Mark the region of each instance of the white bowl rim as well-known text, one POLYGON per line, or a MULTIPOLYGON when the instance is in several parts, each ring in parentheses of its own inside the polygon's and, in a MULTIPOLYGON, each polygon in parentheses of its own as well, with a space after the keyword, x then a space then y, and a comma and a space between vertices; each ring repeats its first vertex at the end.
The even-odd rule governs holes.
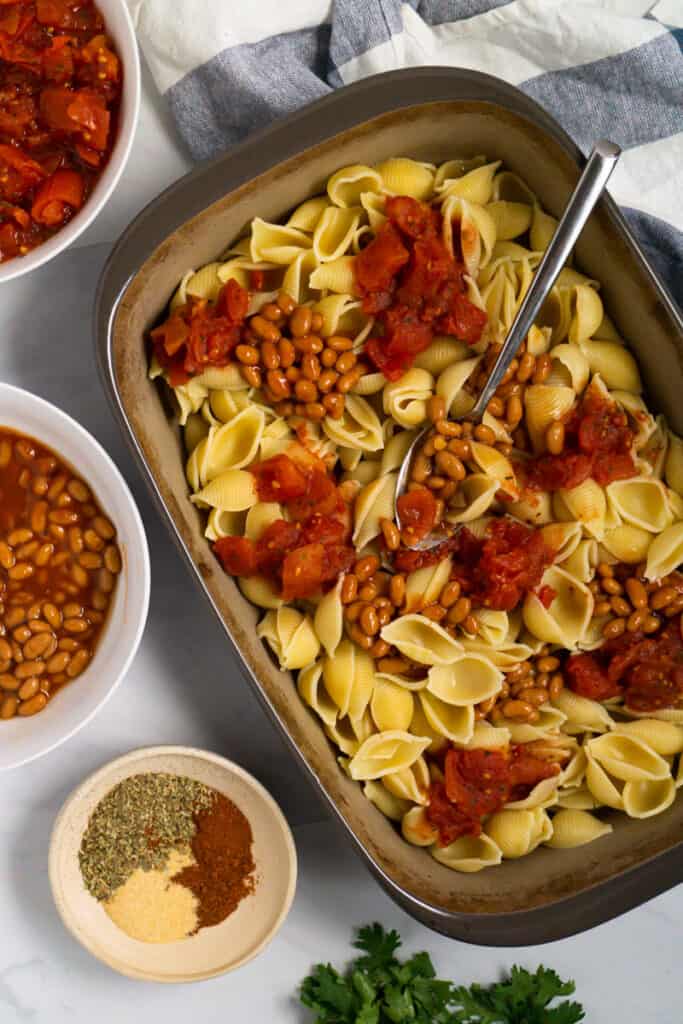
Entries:
MULTIPOLYGON (((8 392, 48 410, 77 434, 79 438, 94 449, 119 489, 129 509, 135 528, 135 540, 139 546, 142 566, 141 593, 141 612, 130 647, 117 676, 98 704, 75 725, 44 748, 0 767, 0 773, 12 770, 37 759, 54 750, 72 737, 91 721, 107 702, 124 679, 141 642, 148 616, 151 586, 151 569, 149 551, 146 534, 137 505, 123 476, 111 457, 96 438, 77 421, 52 403, 22 388, 0 381, 0 401, 4 392, 8 392)), ((50 442, 40 438, 35 438, 50 447, 50 442)), ((3 415, 0 410, 0 422, 3 415)))
POLYGON ((48 856, 48 876, 55 906, 65 928, 90 954, 116 972, 133 979, 168 984, 186 984, 210 979, 236 970, 258 957, 276 936, 290 912, 296 891, 298 876, 298 856, 291 828, 280 806, 266 787, 254 776, 239 764, 217 753, 199 748, 177 745, 159 745, 136 748, 106 763, 85 778, 66 798, 56 817, 51 831, 48 856), (59 877, 58 860, 61 832, 67 822, 72 809, 88 791, 117 769, 160 756, 187 757, 212 763, 243 780, 259 797, 277 822, 287 852, 289 875, 286 894, 280 911, 270 930, 259 943, 228 967, 184 976, 155 976, 118 964, 114 965, 92 947, 78 928, 77 919, 66 912, 66 901, 63 897, 59 877))
MULTIPOLYGON (((122 63, 125 61, 124 80, 130 106, 128 118, 120 120, 116 139, 108 161, 96 186, 100 184, 114 162, 115 167, 107 184, 95 202, 90 195, 82 208, 68 224, 24 256, 0 264, 0 286, 40 267, 69 247, 91 224, 108 202, 127 164, 133 144, 139 116, 141 93, 141 67, 136 35, 131 15, 125 0, 108 0, 120 7, 124 36, 114 40, 122 63)), ((109 19, 105 17, 107 30, 109 30, 109 19)))

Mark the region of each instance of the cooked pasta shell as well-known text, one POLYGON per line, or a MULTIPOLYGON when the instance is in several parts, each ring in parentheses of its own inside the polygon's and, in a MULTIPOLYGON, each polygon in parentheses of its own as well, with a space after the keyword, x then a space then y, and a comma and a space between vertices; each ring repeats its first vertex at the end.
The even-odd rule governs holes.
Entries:
POLYGON ((513 239, 525 233, 530 228, 532 217, 532 207, 527 203, 515 202, 507 200, 495 200, 487 204, 486 209, 493 219, 496 227, 496 238, 503 240, 513 239))
POLYGON ((672 722, 663 721, 653 718, 641 718, 628 722, 619 722, 614 729, 615 733, 634 736, 640 739, 657 753, 665 757, 683 752, 683 727, 672 722))
POLYGON ((566 788, 580 786, 584 780, 587 763, 587 759, 585 751, 582 747, 577 746, 573 755, 560 774, 560 786, 566 788))
POLYGON ((389 819, 396 822, 401 822, 404 816, 411 808, 411 803, 396 796, 385 788, 382 783, 375 780, 369 780, 363 784, 363 792, 366 798, 372 803, 389 819))
POLYGON ((448 704, 463 707, 477 704, 492 697, 500 691, 503 681, 503 673, 482 655, 471 653, 464 653, 449 665, 435 665, 430 669, 427 691, 448 704))
POLYGON ((496 228, 494 220, 485 207, 453 195, 446 198, 442 206, 443 241, 449 253, 454 254, 454 232, 459 236, 459 252, 468 274, 475 277, 480 269, 487 266, 491 259, 496 239, 496 228))
POLYGON ((605 733, 614 726, 614 722, 606 708, 600 703, 575 693, 565 687, 553 701, 555 707, 562 711, 566 718, 562 731, 581 733, 587 732, 598 733, 605 733))
POLYGON ((196 494, 190 498, 194 503, 212 507, 225 511, 238 511, 248 509, 258 501, 254 477, 250 472, 240 469, 231 469, 220 474, 213 479, 196 494))
POLYGON ((475 721, 474 729, 470 740, 461 745, 466 749, 485 749, 492 750, 505 748, 509 746, 511 738, 509 729, 505 727, 495 727, 485 720, 475 721))
POLYGON ((187 453, 191 453, 203 439, 207 436, 209 429, 209 425, 202 415, 196 413, 188 416, 183 432, 183 437, 187 453))
MULTIPOLYGON (((473 373, 481 360, 482 356, 476 356, 471 358, 454 362, 441 372, 436 383, 436 394, 444 399, 447 414, 453 411, 456 400, 465 397, 463 390, 465 383, 473 373)), ((474 400, 471 395, 466 395, 467 401, 473 404, 474 400)))
POLYGON ((343 608, 341 600, 341 589, 343 582, 343 576, 340 576, 335 586, 322 597, 316 609, 313 622, 315 632, 328 656, 333 657, 342 638, 344 629, 343 608))
POLYGON ((387 380, 381 372, 364 374, 352 388, 353 393, 363 396, 376 394, 384 388, 387 380))
POLYGON ((394 730, 408 730, 413 716, 414 700, 410 691, 386 680, 376 679, 370 702, 370 711, 374 722, 380 732, 394 730))
POLYGON ((432 193, 435 171, 431 166, 406 158, 390 158, 377 165, 375 169, 381 177, 383 191, 390 194, 408 196, 420 200, 426 200, 432 193))
MULTIPOLYGON (((327 735, 346 756, 351 757, 359 750, 362 743, 369 736, 373 734, 374 728, 369 713, 366 712, 359 720, 352 720, 348 718, 338 718, 335 724, 331 725, 324 724, 324 730, 327 735)), ((348 764, 343 768, 349 776, 348 764)))
POLYGON ((426 350, 418 354, 414 362, 414 366, 428 371, 436 378, 448 367, 466 358, 471 352, 470 347, 464 342, 449 336, 436 336, 426 350))
POLYGON ((410 446, 417 435, 417 431, 413 430, 399 430, 386 443, 382 454, 381 469, 382 474, 386 474, 398 469, 401 465, 410 446))
POLYGON ((327 188, 327 193, 332 203, 340 207, 352 207, 358 205, 362 193, 379 193, 382 188, 382 178, 378 170, 365 165, 355 164, 342 168, 336 172, 328 179, 327 188))
POLYGON ((522 810, 538 808, 546 808, 554 805, 557 800, 557 793, 559 782, 559 774, 542 780, 536 783, 525 798, 514 801, 510 801, 504 806, 508 809, 517 809, 522 810))
POLYGON ((592 580, 595 574, 595 568, 599 561, 598 554, 598 544, 594 539, 580 541, 573 553, 562 563, 564 569, 582 583, 587 584, 592 580))
POLYGON ((382 426, 376 413, 365 399, 349 393, 346 397, 344 413, 342 419, 336 420, 328 416, 323 422, 323 430, 330 439, 339 446, 360 449, 364 451, 379 451, 383 446, 382 426))
POLYGON ((245 526, 245 511, 224 511, 213 508, 209 513, 204 535, 210 542, 225 536, 243 536, 245 526))
POLYGON ((465 478, 462 482, 459 491, 465 506, 460 510, 456 509, 447 512, 445 518, 452 523, 469 523, 482 517, 494 502, 498 486, 497 481, 481 473, 473 473, 465 478))
POLYGON ((470 443, 473 463, 488 477, 496 481, 498 488, 502 490, 514 500, 519 497, 519 488, 512 465, 508 459, 492 446, 473 441, 470 443))
POLYGON ((425 808, 421 806, 415 806, 406 812, 401 821, 401 831, 404 838, 413 845, 420 846, 431 846, 438 841, 438 830, 428 819, 425 808))
MULTIPOLYGON (((573 290, 572 317, 568 334, 570 343, 581 345, 593 336, 594 331, 598 328, 603 318, 603 304, 595 288, 587 284, 577 284, 573 290)), ((585 353, 589 361, 590 357, 585 353)), ((600 372, 598 369, 593 372, 600 372)))
POLYGON ((396 487, 396 473, 390 473, 375 479, 361 490, 356 499, 354 506, 354 523, 353 542, 356 550, 361 550, 382 531, 380 521, 383 517, 393 521, 394 509, 394 498, 396 487))
POLYGON ((250 602, 261 608, 270 609, 277 609, 283 606, 284 602, 280 595, 276 592, 268 579, 258 576, 251 577, 239 577, 238 584, 241 592, 250 602))
POLYGON ((268 611, 257 627, 257 636, 267 641, 279 662, 281 669, 301 669, 315 660, 320 648, 310 617, 290 607, 283 606, 275 610, 268 611))
POLYGON ((488 203, 491 199, 493 188, 493 182, 494 176, 501 163, 497 161, 480 166, 468 171, 464 174, 455 178, 447 178, 438 186, 438 192, 441 198, 445 198, 449 196, 455 196, 480 205, 488 203))
POLYGON ((615 733, 608 733, 590 740, 586 745, 587 752, 590 758, 596 761, 612 776, 623 781, 640 781, 664 779, 670 775, 670 770, 666 760, 654 751, 639 737, 615 733))
POLYGON ((541 209, 540 205, 537 204, 534 206, 529 238, 531 246, 534 251, 543 252, 546 250, 554 234, 558 224, 558 220, 541 209))
MULTIPOLYGON (((195 380, 199 381, 203 386, 211 390, 213 398, 213 392, 225 390, 233 392, 243 392, 248 390, 248 385, 241 373, 239 365, 235 363, 231 363, 223 367, 207 367, 195 380)), ((245 407, 245 404, 238 406, 238 410, 245 407)), ((239 396, 234 396, 236 401, 240 401, 239 396)))
POLYGON ((659 480, 641 476, 628 479, 615 481, 606 487, 608 500, 621 520, 653 533, 660 533, 670 524, 673 517, 671 513, 664 486, 659 480))
POLYGON ((638 564, 646 558, 653 538, 650 532, 639 527, 628 524, 623 524, 607 530, 601 542, 603 547, 618 561, 630 564, 638 564))
POLYGON ((600 374, 608 388, 621 390, 633 393, 640 393, 642 389, 642 382, 636 362, 632 355, 623 345, 610 341, 583 340, 580 345, 580 349, 589 364, 591 372, 600 374))
POLYGON ((546 842, 552 836, 552 826, 549 818, 544 810, 537 808, 525 810, 503 810, 491 815, 485 824, 485 832, 497 845, 504 859, 516 859, 529 853, 542 842, 546 842))
POLYGON ((683 496, 683 440, 676 435, 670 432, 669 435, 669 442, 664 469, 664 475, 667 485, 680 496, 683 496))
POLYGON ((261 409, 253 405, 240 412, 209 435, 202 473, 202 482, 208 482, 227 470, 238 470, 254 461, 257 454, 265 423, 265 418, 261 409))
POLYGON ((429 739, 422 737, 417 737, 400 730, 392 730, 373 735, 364 741, 349 765, 349 774, 355 781, 363 781, 371 779, 377 779, 410 767, 421 755, 429 744, 429 739))
POLYGON ((487 644, 496 647, 506 642, 510 637, 510 622, 508 614, 504 611, 481 608, 475 612, 478 624, 477 638, 487 644))
POLYGON ((524 396, 525 412, 525 423, 535 452, 542 452, 545 446, 545 435, 548 427, 566 415, 575 403, 576 397, 573 388, 567 387, 543 385, 531 385, 526 388, 524 396))
POLYGON ((319 660, 302 669, 298 674, 297 683, 297 690, 303 701, 312 708, 325 724, 332 726, 336 723, 338 715, 338 709, 321 684, 322 676, 322 666, 319 660))
POLYGON ((435 602, 444 587, 448 583, 452 566, 452 561, 449 557, 433 565, 424 567, 414 571, 407 576, 404 603, 405 610, 410 612, 435 602))
POLYGON ((524 204, 533 208, 537 202, 537 196, 520 177, 511 171, 501 171, 494 176, 492 191, 492 200, 524 204))
MULTIPOLYGON (((312 276, 318 265, 316 256, 312 249, 300 251, 290 262, 282 280, 282 290, 291 296, 298 305, 318 297, 312 290, 321 286, 315 285, 311 283, 312 276)), ((335 290, 346 292, 348 288, 341 287, 335 290)), ((325 264, 327 268, 334 264, 325 264)))
POLYGON ((617 783, 593 757, 589 756, 586 769, 586 785, 591 795, 595 798, 599 805, 607 806, 617 810, 623 810, 622 783, 617 783))
POLYGON ((364 214, 362 207, 352 207, 343 209, 333 206, 328 206, 322 214, 316 226, 313 236, 313 251, 319 263, 323 263, 333 261, 341 257, 350 249, 354 234, 364 214))
POLYGON ((522 499, 506 504, 506 510, 508 514, 523 522, 533 526, 541 527, 545 524, 554 525, 562 525, 552 523, 553 516, 552 499, 550 492, 538 492, 524 491, 522 499))
POLYGON ((571 293, 568 289, 560 288, 558 283, 551 290, 537 316, 538 327, 550 329, 551 345, 559 344, 567 338, 572 320, 571 293))
POLYGON ((341 255, 317 266, 312 268, 308 281, 311 288, 318 290, 328 290, 343 295, 353 294, 355 287, 355 255, 341 255))
POLYGON ((425 688, 428 681, 427 670, 425 667, 425 674, 423 678, 416 679, 410 678, 395 674, 378 672, 375 676, 376 680, 389 682, 406 689, 410 691, 417 691, 425 688))
POLYGON ((673 778, 668 778, 655 781, 627 781, 624 786, 622 794, 624 811, 632 818, 642 819, 651 817, 664 811, 673 803, 676 793, 676 788, 673 778))
POLYGON ((360 309, 360 302, 353 295, 346 293, 330 294, 315 303, 313 307, 314 311, 320 313, 323 318, 323 325, 319 333, 325 338, 340 333, 339 324, 342 317, 349 311, 360 309))
POLYGON ((466 873, 474 873, 488 867, 500 864, 502 859, 502 852, 493 839, 489 835, 483 834, 479 836, 463 836, 443 848, 437 845, 432 846, 430 852, 437 861, 454 870, 466 873))
POLYGON ((395 646, 405 656, 421 664, 430 665, 444 665, 453 663, 462 651, 462 645, 440 626, 431 620, 418 614, 407 614, 396 619, 382 628, 381 637, 388 643, 395 646))
POLYGON ((411 722, 410 731, 412 734, 429 738, 430 743, 427 749, 431 754, 437 754, 448 746, 448 740, 443 734, 433 727, 424 712, 421 702, 417 699, 414 703, 414 709, 413 718, 411 722))
POLYGON ((541 531, 544 543, 555 552, 554 563, 562 563, 574 552, 581 539, 581 525, 575 522, 563 522, 559 523, 551 523, 543 527, 541 531))
POLYGON ((585 784, 577 787, 563 788, 558 789, 557 806, 564 809, 574 810, 589 811, 597 808, 602 805, 591 792, 585 784))
POLYGON ((312 233, 319 222, 321 217, 325 210, 329 207, 330 203, 327 197, 323 196, 316 196, 305 201, 297 206, 286 222, 286 226, 294 228, 308 233, 312 233))
POLYGON ((575 810, 563 809, 554 814, 552 819, 553 833, 550 839, 545 842, 547 846, 557 849, 569 849, 584 845, 613 832, 611 824, 602 821, 584 810, 575 810))
POLYGON ((495 648, 476 640, 470 640, 466 635, 462 642, 464 649, 469 652, 483 654, 497 667, 503 670, 511 668, 532 656, 533 652, 532 648, 526 644, 507 641, 495 648))
POLYGON ((551 372, 545 383, 549 385, 570 386, 579 395, 588 384, 591 368, 582 348, 576 345, 563 343, 554 347, 551 351, 551 372))
POLYGON ((584 530, 598 540, 602 540, 604 535, 607 504, 605 493, 602 487, 589 477, 574 488, 568 489, 561 489, 559 493, 573 520, 581 524, 584 530))
POLYGON ((434 385, 434 379, 428 371, 413 367, 409 370, 396 382, 386 384, 383 391, 383 404, 384 412, 405 428, 413 428, 423 423, 426 419, 426 402, 432 393, 434 385))
POLYGON ((553 565, 543 574, 542 585, 551 587, 556 595, 547 609, 535 593, 528 593, 523 603, 523 616, 526 627, 534 636, 547 643, 556 643, 571 649, 582 639, 592 615, 595 600, 590 590, 559 566, 553 565))
POLYGON ((424 715, 432 728, 436 733, 456 743, 465 744, 472 737, 474 726, 474 709, 472 705, 458 706, 446 703, 423 689, 418 695, 424 715))
POLYGON ((414 762, 412 766, 399 772, 384 776, 382 783, 387 790, 399 798, 421 806, 426 805, 429 798, 430 776, 425 759, 422 755, 414 762))
POLYGON ((663 530, 660 534, 653 539, 648 549, 645 575, 648 580, 658 580, 672 572, 683 562, 683 522, 677 522, 663 530))
POLYGON ((563 727, 567 717, 559 708, 543 705, 538 710, 539 718, 534 724, 510 721, 506 725, 510 732, 511 741, 516 744, 527 743, 539 739, 543 739, 549 734, 556 734, 558 728, 563 727))
POLYGON ((354 644, 347 638, 343 638, 336 647, 334 657, 323 657, 323 680, 326 691, 338 708, 340 717, 350 716, 354 720, 360 719, 368 706, 374 685, 374 663, 371 657, 354 644))
POLYGON ((205 400, 208 396, 208 390, 198 378, 192 378, 187 384, 181 385, 173 389, 173 393, 178 407, 178 422, 180 426, 185 426, 189 416, 198 412, 201 408, 205 400))
POLYGON ((224 283, 218 275, 218 270, 222 265, 218 262, 213 262, 204 266, 190 276, 185 283, 185 293, 189 295, 215 302, 224 283))
POLYGON ((542 328, 535 325, 531 327, 527 336, 527 349, 532 355, 537 356, 544 354, 549 351, 551 342, 551 328, 542 328))

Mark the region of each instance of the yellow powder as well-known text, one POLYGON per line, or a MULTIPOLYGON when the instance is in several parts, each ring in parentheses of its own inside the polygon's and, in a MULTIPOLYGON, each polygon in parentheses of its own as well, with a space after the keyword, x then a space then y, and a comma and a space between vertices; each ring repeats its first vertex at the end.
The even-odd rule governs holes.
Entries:
POLYGON ((184 868, 196 863, 188 847, 178 850, 172 850, 164 868, 147 871, 136 869, 102 906, 117 926, 132 938, 151 943, 166 943, 185 938, 196 929, 198 900, 188 888, 171 881, 172 877, 184 868))

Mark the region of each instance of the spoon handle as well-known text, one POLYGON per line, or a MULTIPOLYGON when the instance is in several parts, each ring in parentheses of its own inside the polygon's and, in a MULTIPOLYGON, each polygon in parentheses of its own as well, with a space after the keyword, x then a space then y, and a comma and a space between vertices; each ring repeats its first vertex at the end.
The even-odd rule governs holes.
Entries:
POLYGON ((601 194, 619 158, 621 150, 617 145, 607 140, 599 140, 594 146, 581 176, 516 315, 506 339, 484 387, 472 411, 468 414, 468 418, 478 419, 482 417, 490 400, 505 374, 520 345, 527 335, 539 310, 566 262, 577 239, 601 194))

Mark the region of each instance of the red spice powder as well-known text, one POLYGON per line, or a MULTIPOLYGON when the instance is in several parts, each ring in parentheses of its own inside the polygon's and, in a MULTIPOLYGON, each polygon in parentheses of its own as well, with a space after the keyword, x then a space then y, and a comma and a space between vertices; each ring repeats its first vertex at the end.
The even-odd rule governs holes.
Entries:
POLYGON ((196 895, 199 904, 197 930, 220 923, 232 913, 243 899, 254 891, 256 883, 254 862, 252 852, 253 837, 249 821, 234 803, 222 794, 217 794, 213 804, 207 809, 195 814, 196 833, 191 843, 191 848, 196 864, 185 868, 173 877, 173 881, 187 887, 196 895))

